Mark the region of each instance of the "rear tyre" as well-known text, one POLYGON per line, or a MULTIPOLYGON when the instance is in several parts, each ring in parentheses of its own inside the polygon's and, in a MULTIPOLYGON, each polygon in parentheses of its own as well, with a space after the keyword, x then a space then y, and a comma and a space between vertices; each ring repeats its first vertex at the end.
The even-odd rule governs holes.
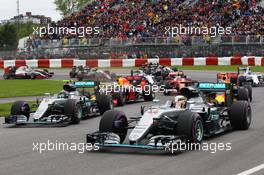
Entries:
POLYGON ((245 87, 242 87, 238 89, 238 100, 241 101, 249 101, 250 100, 249 96, 249 92, 248 91, 245 87))
POLYGON ((127 118, 123 112, 114 110, 109 110, 104 113, 100 121, 99 128, 99 132, 111 132, 117 134, 120 138, 120 143, 124 143, 123 142, 125 139, 127 134, 127 130, 128 124, 127 118))
POLYGON ((164 79, 163 78, 162 76, 158 76, 157 78, 156 76, 156 81, 159 82, 160 82, 164 79))
POLYGON ((81 119, 82 119, 82 108, 80 104, 77 100, 73 99, 68 99, 65 104, 64 107, 64 114, 68 116, 71 116, 71 120, 72 124, 79 124, 81 119))
POLYGON ((84 74, 82 73, 77 73, 77 75, 76 76, 78 81, 83 81, 84 77, 84 74))
POLYGON ((30 76, 30 79, 36 79, 36 75, 34 74, 30 74, 29 78, 30 76))
POLYGON ((10 78, 10 74, 4 74, 3 77, 5 80, 9 79, 10 78))
POLYGON ((107 111, 113 109, 113 106, 112 99, 109 95, 101 94, 100 95, 96 95, 96 99, 99 110, 101 115, 102 115, 107 111))
POLYGON ((48 69, 43 69, 44 72, 49 73, 48 69))
POLYGON ((29 120, 30 114, 30 108, 27 102, 23 101, 17 101, 13 103, 11 109, 11 115, 23 115, 27 117, 27 120, 29 120))
POLYGON ((252 102, 253 97, 252 96, 252 87, 250 85, 246 85, 244 86, 248 91, 248 93, 250 102, 252 102))
POLYGON ((116 73, 111 73, 110 76, 112 80, 116 80, 117 78, 117 77, 116 73))
POLYGON ((75 73, 71 71, 69 74, 70 78, 75 78, 75 73))
POLYGON ((238 78, 238 82, 239 86, 243 86, 243 83, 244 85, 247 81, 245 76, 239 76, 238 78))
POLYGON ((251 112, 252 113, 250 104, 246 101, 238 101, 233 103, 230 109, 230 119, 231 125, 234 129, 243 130, 247 130, 251 124, 252 116, 251 112))
POLYGON ((187 140, 185 141, 188 143, 201 143, 203 139, 204 133, 203 123, 202 119, 198 114, 190 112, 191 111, 187 111, 180 113, 180 114, 178 119, 177 119, 176 134, 179 135, 185 135, 187 140))
POLYGON ((153 100, 155 97, 155 95, 152 90, 152 87, 148 86, 146 86, 144 90, 145 90, 143 93, 144 102, 145 101, 153 101, 153 100))
POLYGON ((164 87, 164 94, 165 96, 169 96, 170 94, 169 88, 170 90, 171 88, 170 83, 169 82, 165 82, 164 87))
POLYGON ((117 100, 117 105, 120 106, 124 106, 126 102, 126 97, 124 93, 117 93, 116 92, 115 97, 117 100))

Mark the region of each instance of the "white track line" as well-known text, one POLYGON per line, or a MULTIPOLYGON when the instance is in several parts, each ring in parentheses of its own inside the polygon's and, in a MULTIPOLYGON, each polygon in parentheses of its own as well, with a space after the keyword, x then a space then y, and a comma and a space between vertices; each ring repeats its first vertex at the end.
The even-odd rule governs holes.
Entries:
POLYGON ((263 169, 264 169, 264 164, 262 164, 260 165, 255 167, 251 169, 245 171, 238 174, 236 175, 250 175, 263 169))

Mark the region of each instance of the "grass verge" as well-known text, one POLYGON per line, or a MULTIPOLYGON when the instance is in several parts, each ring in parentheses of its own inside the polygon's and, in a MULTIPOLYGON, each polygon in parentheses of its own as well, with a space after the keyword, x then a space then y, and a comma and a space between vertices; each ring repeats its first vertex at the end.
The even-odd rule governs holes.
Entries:
POLYGON ((45 93, 58 93, 61 89, 62 91, 63 81, 61 80, 0 80, 0 98, 18 97, 33 96, 39 96, 44 94, 45 93))

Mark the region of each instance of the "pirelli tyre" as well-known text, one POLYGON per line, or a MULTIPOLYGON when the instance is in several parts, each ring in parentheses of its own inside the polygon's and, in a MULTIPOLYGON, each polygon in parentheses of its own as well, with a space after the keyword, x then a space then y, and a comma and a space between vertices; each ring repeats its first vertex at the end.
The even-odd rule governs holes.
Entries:
POLYGON ((161 76, 157 76, 156 79, 157 82, 161 82, 163 79, 163 77, 161 76))
POLYGON ((116 93, 113 95, 114 99, 118 100, 117 101, 117 106, 124 106, 126 102, 126 97, 125 93, 119 92, 117 93, 116 93))
POLYGON ((243 87, 240 87, 238 90, 237 100, 238 99, 240 101, 250 101, 249 93, 247 88, 243 87))
POLYGON ((248 90, 248 94, 250 102, 252 102, 253 97, 252 94, 252 86, 248 85, 243 86, 248 90))
POLYGON ((178 119, 177 118, 176 134, 178 135, 182 135, 186 136, 186 142, 189 143, 200 143, 203 141, 204 133, 203 121, 199 114, 191 112, 192 111, 185 111, 180 113, 178 119))
POLYGON ((29 120, 30 114, 30 108, 27 102, 23 101, 17 101, 13 103, 11 107, 11 114, 12 116, 17 115, 23 115, 27 117, 27 120, 29 120))
POLYGON ((4 80, 5 79, 6 80, 10 78, 11 77, 10 74, 6 73, 3 75, 4 80))
POLYGON ((80 73, 77 73, 76 77, 78 81, 83 81, 84 77, 84 74, 79 72, 80 73))
POLYGON ((144 101, 153 101, 155 97, 155 93, 153 91, 151 86, 145 86, 144 88, 143 95, 144 101))
POLYGON ((169 82, 165 82, 164 87, 164 92, 163 92, 165 96, 169 96, 170 94, 170 92, 171 86, 169 82))
POLYGON ((241 86, 242 86, 247 83, 247 80, 245 76, 239 76, 238 79, 238 85, 241 86))
POLYGON ((64 115, 72 117, 71 118, 72 125, 73 124, 79 124, 82 118, 82 109, 81 105, 79 101, 75 99, 68 99, 65 104, 64 107, 64 115))
POLYGON ((76 77, 76 73, 72 71, 69 73, 70 78, 75 78, 76 77))
POLYGON ((233 103, 230 109, 230 121, 231 125, 234 129, 243 130, 247 130, 250 126, 252 118, 252 113, 250 103, 247 101, 237 101, 233 103))
POLYGON ((118 76, 117 77, 116 73, 111 73, 110 76, 112 80, 116 80, 118 76))
POLYGON ((96 97, 96 101, 101 115, 102 115, 107 111, 113 109, 113 104, 111 96, 103 94, 97 94, 96 97))
POLYGON ((99 132, 105 132, 114 133, 118 135, 120 139, 120 143, 123 143, 127 135, 127 130, 128 132, 127 126, 128 128, 128 123, 127 118, 123 112, 114 110, 107 110, 103 115, 100 121, 99 128, 99 132))

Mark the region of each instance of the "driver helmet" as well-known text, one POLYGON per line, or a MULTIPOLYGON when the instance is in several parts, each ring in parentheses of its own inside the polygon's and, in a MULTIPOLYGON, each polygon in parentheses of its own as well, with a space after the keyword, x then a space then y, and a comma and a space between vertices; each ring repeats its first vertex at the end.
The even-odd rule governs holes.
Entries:
POLYGON ((175 108, 185 108, 186 107, 187 99, 185 96, 179 95, 174 98, 175 108))
POLYGON ((225 103, 225 98, 224 94, 216 94, 215 98, 215 102, 220 105, 224 103, 225 103))

